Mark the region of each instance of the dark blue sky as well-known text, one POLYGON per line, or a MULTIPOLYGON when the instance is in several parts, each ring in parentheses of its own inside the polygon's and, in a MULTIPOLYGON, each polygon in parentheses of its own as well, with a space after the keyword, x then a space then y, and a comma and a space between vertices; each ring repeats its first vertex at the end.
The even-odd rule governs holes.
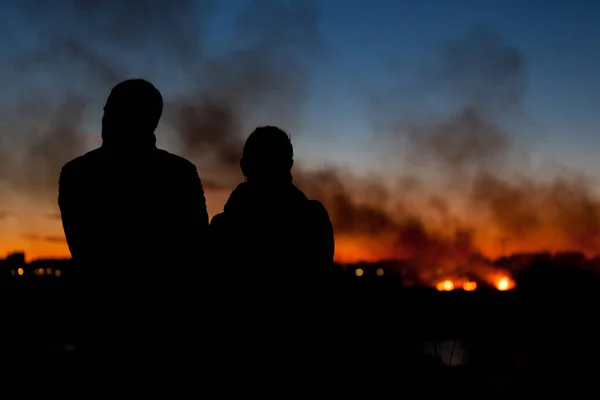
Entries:
POLYGON ((330 62, 322 80, 322 88, 336 91, 336 97, 328 93, 321 96, 338 102, 336 118, 324 118, 328 131, 337 131, 340 136, 367 136, 368 129, 360 112, 353 112, 363 100, 353 87, 357 80, 380 80, 385 85, 386 70, 391 60, 416 67, 440 41, 462 37, 472 25, 482 25, 502 35, 506 42, 524 52, 527 89, 524 108, 528 122, 520 126, 516 134, 524 136, 536 152, 587 167, 596 166, 597 154, 600 149, 599 129, 600 123, 600 5, 598 1, 568 1, 553 0, 510 1, 472 0, 434 1, 351 1, 344 2, 323 2, 322 31, 331 51, 330 62))

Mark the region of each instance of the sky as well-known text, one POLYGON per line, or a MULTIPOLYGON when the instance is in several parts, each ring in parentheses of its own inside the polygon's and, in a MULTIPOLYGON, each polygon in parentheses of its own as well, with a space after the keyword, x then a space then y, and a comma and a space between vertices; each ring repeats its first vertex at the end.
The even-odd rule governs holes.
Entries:
MULTIPOLYGON (((170 3, 137 1, 130 4, 146 4, 133 12, 119 2, 108 2, 94 10, 82 8, 83 1, 48 2, 31 0, 7 4, 0 19, 5 41, 0 44, 0 74, 2 78, 0 156, 12 163, 0 162, 0 231, 0 255, 21 248, 31 257, 68 255, 56 209, 53 181, 61 162, 99 144, 101 108, 111 86, 121 78, 136 76, 152 80, 168 100, 194 102, 194 89, 215 96, 231 96, 242 121, 237 131, 243 138, 255 125, 278 124, 291 134, 298 162, 308 169, 331 165, 360 174, 378 173, 388 177, 403 173, 404 164, 392 161, 403 156, 406 146, 390 134, 412 118, 427 119, 429 115, 451 114, 464 106, 465 93, 479 93, 475 106, 486 108, 509 131, 516 148, 527 154, 529 172, 536 174, 566 168, 594 176, 600 174, 599 150, 600 107, 600 1, 531 0, 527 1, 457 0, 383 1, 333 0, 302 4, 297 1, 265 2, 237 22, 234 16, 247 12, 248 1, 236 0, 186 9, 189 2, 174 0, 170 3), (470 72, 477 78, 476 60, 461 67, 454 80, 436 70, 447 44, 481 36, 492 37, 499 48, 518 52, 515 70, 492 91, 482 82, 471 85, 470 72), (44 171, 32 170, 24 187, 10 183, 14 176, 29 168, 14 160, 31 159, 32 143, 54 123, 82 137, 85 145, 72 147, 71 142, 38 142, 53 147, 62 155, 48 164, 44 171), (229 57, 245 45, 251 46, 264 46, 268 68, 247 56, 229 57), (118 15, 135 15, 136 21, 123 30, 118 15), (269 76, 261 80, 250 66, 259 65, 269 76), (455 89, 452 84, 466 80, 470 89, 455 89), (98 69, 88 63, 92 57, 105 61, 98 69), (499 103, 517 93, 509 106, 499 103), (68 110, 57 108, 69 97, 68 110), (74 104, 81 104, 81 113, 73 112, 74 104), (494 103, 495 90, 500 90, 498 104, 494 103), (443 85, 432 78, 444 75, 443 85)), ((158 133, 160 146, 197 160, 201 174, 207 161, 179 144, 176 124, 169 124, 168 114, 177 109, 168 102, 158 133)), ((221 210, 228 191, 206 191, 211 215, 221 210)), ((423 170, 422 179, 436 181, 437 174, 423 170)), ((493 62, 483 65, 482 79, 486 79, 493 62)))

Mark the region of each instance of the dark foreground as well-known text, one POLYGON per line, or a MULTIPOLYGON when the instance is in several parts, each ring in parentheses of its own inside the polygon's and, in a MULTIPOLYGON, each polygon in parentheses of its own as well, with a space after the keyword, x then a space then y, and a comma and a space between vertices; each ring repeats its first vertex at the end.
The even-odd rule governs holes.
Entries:
MULTIPOLYGON (((221 387, 226 393, 236 388, 248 393, 252 388, 287 384, 288 388, 315 383, 332 385, 341 390, 368 384, 378 387, 391 387, 397 392, 417 387, 422 393, 434 391, 449 394, 457 391, 465 394, 491 390, 510 393, 518 391, 545 392, 567 387, 571 391, 588 387, 594 380, 587 377, 597 371, 596 365, 600 352, 595 340, 600 330, 595 323, 597 292, 494 291, 488 290, 441 292, 424 288, 400 289, 387 284, 351 281, 322 307, 316 307, 308 295, 302 312, 301 302, 263 306, 244 302, 224 306, 206 304, 193 315, 166 310, 164 315, 173 314, 172 320, 187 318, 185 331, 197 336, 197 340, 171 334, 157 335, 157 331, 169 332, 171 324, 163 319, 128 336, 125 323, 116 322, 98 329, 131 341, 112 348, 93 345, 83 349, 70 347, 77 339, 78 317, 61 307, 69 301, 66 292, 54 289, 6 290, 2 340, 2 360, 5 379, 26 379, 25 387, 39 387, 45 390, 66 390, 76 383, 107 387, 134 374, 137 389, 172 381, 166 374, 176 374, 178 385, 183 387, 196 380, 221 387), (156 337, 179 342, 172 352, 156 351, 160 344, 156 337), (151 336, 154 342, 141 347, 134 344, 151 336), (240 384, 234 387, 226 383, 232 379, 240 384), (270 315, 250 307, 273 311, 270 315)), ((109 336, 99 332, 91 342, 101 343, 109 336)), ((81 309, 78 315, 85 320, 86 309, 81 309)))

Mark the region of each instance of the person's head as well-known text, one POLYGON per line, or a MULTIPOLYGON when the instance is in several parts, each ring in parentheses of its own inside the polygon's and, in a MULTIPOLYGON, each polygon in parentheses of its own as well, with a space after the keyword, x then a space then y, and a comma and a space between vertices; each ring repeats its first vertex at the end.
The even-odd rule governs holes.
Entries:
POLYGON ((282 130, 273 126, 266 126, 255 129, 247 139, 243 149, 243 155, 240 163, 242 171, 248 181, 277 182, 288 182, 292 180, 291 170, 293 165, 293 148, 289 135, 282 130))
POLYGON ((144 79, 129 79, 118 84, 111 90, 104 107, 104 113, 102 121, 102 137, 105 144, 114 144, 134 147, 142 143, 155 140, 154 133, 162 114, 163 106, 162 95, 154 85, 144 79))

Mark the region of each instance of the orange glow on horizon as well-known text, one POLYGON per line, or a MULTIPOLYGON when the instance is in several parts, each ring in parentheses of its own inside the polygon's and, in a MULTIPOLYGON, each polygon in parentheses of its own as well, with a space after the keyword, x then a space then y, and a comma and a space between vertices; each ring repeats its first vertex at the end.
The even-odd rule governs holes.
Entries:
MULTIPOLYGON (((340 235, 336 237, 336 244, 335 261, 341 263, 370 262, 375 262, 384 259, 403 258, 402 252, 393 252, 389 250, 391 240, 385 237, 377 238, 362 237, 358 236, 354 237, 349 237, 344 235, 340 235)), ((562 243, 558 240, 549 240, 525 241, 519 242, 515 241, 511 245, 504 248, 500 243, 495 243, 493 239, 482 238, 477 241, 477 236, 473 247, 478 250, 482 255, 492 260, 513 254, 524 253, 531 253, 548 252, 552 253, 567 252, 580 252, 591 258, 600 256, 600 252, 585 251, 562 243)))
MULTIPOLYGON (((57 209, 46 210, 38 205, 33 205, 26 202, 15 201, 15 203, 6 205, 7 209, 13 208, 19 210, 16 217, 0 221, 0 258, 4 258, 12 253, 19 252, 25 253, 26 263, 39 259, 67 259, 71 257, 64 235, 60 219, 48 219, 47 216, 53 214, 60 214, 57 209), (27 238, 27 234, 35 234, 57 238, 53 241, 35 240, 27 238)), ((222 211, 223 206, 230 193, 226 191, 207 189, 207 206, 209 213, 209 221, 216 214, 222 211)))
POLYGON ((67 245, 65 244, 38 242, 33 243, 25 240, 20 241, 14 241, 15 245, 9 245, 5 242, 1 243, 0 250, 0 258, 4 258, 12 253, 19 252, 24 252, 25 254, 26 262, 30 262, 37 259, 48 259, 55 258, 62 259, 71 257, 67 245))
MULTIPOLYGON (((430 223, 424 219, 428 234, 431 229, 433 239, 441 238, 441 245, 436 247, 435 239, 432 248, 421 248, 417 256, 424 258, 415 266, 421 279, 429 285, 445 291, 460 289, 467 291, 476 290, 479 285, 489 285, 503 291, 514 289, 516 285, 509 273, 500 270, 488 271, 489 262, 485 265, 468 265, 467 257, 461 252, 446 251, 446 240, 452 243, 456 236, 451 225, 430 223), (476 279, 478 283, 465 278, 476 279)), ((35 208, 23 209, 22 223, 4 219, 0 232, 0 259, 15 251, 24 251, 27 262, 42 258, 70 258, 70 253, 64 238, 60 221, 56 219, 45 220, 43 216, 48 215, 35 208), (26 235, 38 233, 43 237, 53 237, 54 241, 34 240, 26 235)), ((482 223, 473 225, 473 235, 469 250, 478 251, 484 256, 492 260, 504 255, 519 253, 577 251, 583 249, 573 248, 569 238, 564 236, 559 232, 549 231, 501 240, 499 229, 482 223)), ((398 234, 392 232, 385 234, 372 234, 352 235, 341 233, 336 234, 336 244, 335 260, 340 263, 375 262, 385 259, 398 259, 413 255, 413 249, 402 248, 402 242, 398 241, 398 234)), ((223 208, 212 193, 208 197, 211 217, 223 208)), ((373 271, 378 276, 395 276, 395 271, 386 267, 385 271, 373 271)), ((354 271, 357 276, 370 275, 370 273, 354 271)), ((57 271, 42 271, 47 275, 52 275, 57 271)), ((590 257, 597 255, 587 252, 582 252, 590 257)), ((226 193, 218 195, 224 198, 228 197, 226 193)), ((412 241, 410 236, 406 242, 412 241)), ((426 237, 424 243, 429 244, 426 237)))
POLYGON ((385 247, 381 242, 367 237, 350 237, 342 235, 337 235, 335 239, 335 261, 341 263, 352 263, 365 261, 370 262, 375 262, 382 259, 381 255, 386 253, 384 251, 385 247))

